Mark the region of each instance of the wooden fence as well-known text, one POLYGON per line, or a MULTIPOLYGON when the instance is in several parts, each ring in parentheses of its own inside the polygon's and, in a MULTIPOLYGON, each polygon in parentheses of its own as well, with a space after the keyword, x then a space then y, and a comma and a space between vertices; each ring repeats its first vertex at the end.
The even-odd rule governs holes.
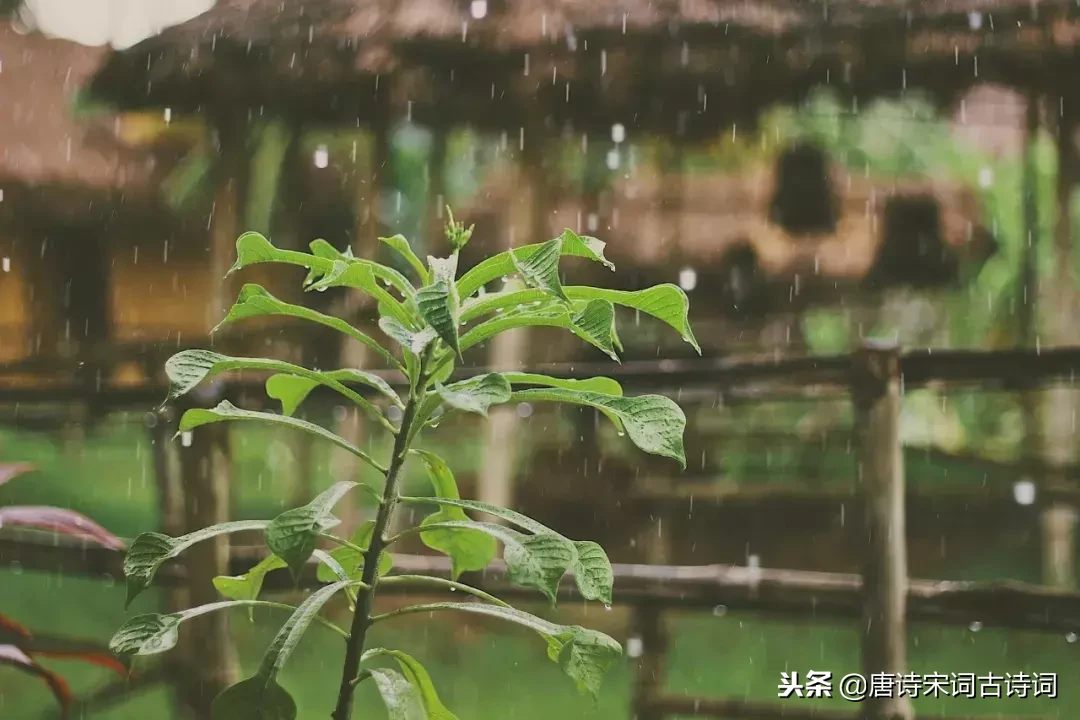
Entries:
MULTIPOLYGON (((546 367, 533 370, 570 378, 603 373, 636 390, 709 393, 729 399, 755 400, 766 396, 849 392, 856 411, 859 477, 866 545, 862 576, 725 566, 679 567, 668 564, 616 566, 616 601, 633 606, 635 634, 641 643, 632 715, 639 720, 659 720, 677 715, 729 718, 907 719, 913 712, 904 698, 870 699, 851 711, 824 710, 788 703, 765 703, 672 695, 664 690, 667 637, 664 617, 670 611, 717 607, 859 621, 862 635, 862 675, 906 673, 907 619, 983 625, 1059 633, 1080 631, 1080 594, 1014 583, 957 583, 908 579, 905 547, 904 472, 899 430, 901 397, 905 388, 940 383, 971 383, 1020 391, 1034 389, 1053 381, 1073 383, 1080 366, 1080 348, 987 352, 945 351, 902 353, 894 346, 866 344, 854 355, 759 362, 687 362, 629 363, 620 367, 546 367)), ((48 546, 0 537, 0 563, 45 571, 120 577, 120 557, 112 551, 52 544, 48 546)), ((0 387, 0 404, 26 402, 73 402, 82 398, 100 408, 147 407, 165 395, 162 387, 117 388, 73 385, 42 388, 0 387)), ((435 557, 397 556, 398 571, 448 572, 447 562, 435 557)), ((485 588, 512 596, 516 592, 495 569, 471 580, 485 588)), ((253 394, 254 384, 220 383, 212 394, 218 397, 253 394)), ((236 548, 230 557, 234 571, 241 572, 256 560, 250 549, 236 548)), ((161 574, 163 582, 186 582, 182 565, 161 574)), ((665 549, 656 547, 650 557, 663 559, 665 549)))

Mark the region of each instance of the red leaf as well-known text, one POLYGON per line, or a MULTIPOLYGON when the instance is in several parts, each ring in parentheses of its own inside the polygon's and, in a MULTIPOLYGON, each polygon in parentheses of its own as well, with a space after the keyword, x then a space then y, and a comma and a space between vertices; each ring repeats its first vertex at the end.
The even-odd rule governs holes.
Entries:
POLYGON ((0 507, 0 528, 7 526, 21 526, 56 532, 71 537, 93 541, 102 546, 117 550, 126 549, 123 541, 82 514, 67 509, 45 506, 14 506, 12 507, 0 507))
POLYGON ((18 476, 34 470, 34 466, 28 463, 0 463, 0 485, 2 485, 18 476))
POLYGON ((21 643, 27 641, 32 637, 32 633, 26 628, 12 619, 0 614, 0 643, 5 643, 8 641, 15 641, 21 643))
POLYGON ((6 664, 41 678, 49 687, 62 709, 62 717, 67 718, 72 701, 72 696, 69 685, 62 677, 44 668, 37 663, 22 650, 14 645, 0 645, 0 664, 6 664))
POLYGON ((33 648, 29 651, 35 657, 44 657, 54 659, 79 661, 94 665, 111 671, 121 676, 127 676, 128 669, 121 661, 111 654, 105 651, 58 650, 33 648))

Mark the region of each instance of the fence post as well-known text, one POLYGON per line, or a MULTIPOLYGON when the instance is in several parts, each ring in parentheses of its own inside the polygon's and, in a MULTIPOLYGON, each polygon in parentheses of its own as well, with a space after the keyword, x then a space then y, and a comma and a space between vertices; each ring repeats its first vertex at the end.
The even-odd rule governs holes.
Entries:
MULTIPOLYGON (((887 674, 894 678, 906 672, 906 604, 908 583, 906 553, 904 468, 899 428, 901 401, 900 352, 896 345, 865 343, 854 356, 853 391, 856 430, 859 435, 858 452, 858 474, 863 500, 867 541, 862 580, 863 602, 862 671, 868 682, 873 675, 887 674)), ((891 692, 888 697, 868 698, 862 705, 864 720, 911 720, 913 713, 910 699, 891 692)))
POLYGON ((646 603, 635 606, 633 617, 634 634, 641 644, 638 648, 628 648, 629 653, 639 654, 635 682, 632 711, 632 720, 664 720, 664 712, 653 702, 662 694, 664 683, 667 652, 667 638, 662 609, 656 605, 646 603))
MULTIPOLYGON (((227 424, 201 428, 187 436, 180 451, 180 471, 184 497, 184 529, 189 532, 229 520, 229 437, 227 424)), ((210 613, 192 621, 192 627, 185 640, 182 632, 179 648, 186 666, 182 676, 176 679, 192 717, 200 718, 209 717, 210 706, 216 695, 239 679, 238 661, 228 628, 227 613, 210 613)), ((186 552, 182 561, 186 570, 187 600, 193 607, 221 600, 211 581, 216 575, 228 574, 230 547, 229 536, 223 535, 195 545, 186 552)), ((178 404, 183 408, 194 405, 191 401, 178 404)))

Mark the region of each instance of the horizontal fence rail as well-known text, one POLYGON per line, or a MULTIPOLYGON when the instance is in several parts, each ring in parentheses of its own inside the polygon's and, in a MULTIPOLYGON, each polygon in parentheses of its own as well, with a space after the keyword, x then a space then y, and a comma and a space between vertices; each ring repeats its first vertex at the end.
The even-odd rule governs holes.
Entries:
MULTIPOLYGON (((664 566, 614 563, 616 605, 653 606, 669 610, 728 609, 831 620, 849 620, 860 616, 863 601, 861 575, 853 574, 754 568, 726 565, 688 566, 664 566)), ((913 620, 952 625, 991 627, 1058 633, 1080 632, 1080 593, 1059 591, 1018 582, 937 581, 912 579, 908 588, 908 615, 913 620)), ((104 548, 34 541, 9 535, 0 538, 0 564, 35 571, 105 578, 123 582, 122 553, 104 548)), ((462 576, 473 586, 508 597, 541 599, 538 593, 509 584, 502 561, 495 561, 485 573, 462 576)), ((396 553, 393 574, 427 574, 450 577, 449 558, 396 553)), ((233 547, 229 572, 241 575, 268 554, 265 548, 233 547)), ((185 583, 182 565, 169 563, 157 574, 157 582, 169 587, 185 583)), ((400 583, 384 587, 385 593, 439 594, 440 590, 417 583, 400 583)), ((286 590, 295 587, 286 572, 266 577, 266 590, 286 590)), ((581 600, 569 575, 560 586, 559 597, 564 600, 581 600)), ((300 587, 315 587, 314 563, 300 578, 300 587)))
MULTIPOLYGON (((797 358, 631 361, 622 364, 578 363, 540 364, 526 370, 572 380, 600 375, 610 377, 635 391, 706 388, 721 392, 743 390, 763 385, 779 385, 791 392, 815 393, 823 388, 841 389, 851 386, 853 355, 842 355, 797 358)), ((899 367, 904 387, 918 387, 936 383, 996 385, 1019 390, 1030 389, 1053 382, 1075 382, 1080 374, 1080 347, 986 351, 962 350, 924 350, 902 353, 899 367)), ((159 406, 167 391, 167 385, 159 382, 131 386, 111 385, 94 380, 78 381, 58 381, 42 386, 25 386, 15 380, 15 375, 0 368, 0 403, 35 402, 69 402, 85 399, 113 408, 159 406)), ((230 381, 208 382, 203 389, 206 398, 247 391, 262 392, 258 381, 230 381)), ((399 386, 404 381, 398 372, 387 370, 370 371, 399 386)), ((455 376, 465 378, 492 371, 485 367, 459 369, 455 376)), ((357 387, 358 391, 375 392, 367 388, 357 387)))

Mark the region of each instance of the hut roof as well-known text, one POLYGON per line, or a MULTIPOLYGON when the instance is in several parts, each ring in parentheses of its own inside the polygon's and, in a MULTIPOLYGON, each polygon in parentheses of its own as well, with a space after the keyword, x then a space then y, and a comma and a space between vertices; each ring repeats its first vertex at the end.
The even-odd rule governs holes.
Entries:
POLYGON ((7 21, 0 22, 0 98, 7 98, 0 106, 0 187, 61 185, 106 190, 144 187, 153 167, 146 154, 128 151, 115 141, 115 116, 75 117, 73 106, 74 94, 99 66, 106 53, 105 49, 85 47, 71 42, 49 39, 39 34, 19 34, 7 21))
POLYGON ((213 10, 111 57, 91 85, 94 95, 126 107, 162 106, 201 109, 221 102, 257 108, 276 104, 280 111, 333 120, 361 117, 396 101, 384 86, 400 84, 399 103, 442 120, 495 121, 511 127, 543 106, 556 119, 593 119, 598 106, 611 106, 608 114, 674 130, 669 115, 699 114, 703 132, 737 118, 717 116, 735 111, 751 115, 776 100, 796 100, 813 85, 826 84, 860 95, 897 92, 924 86, 938 99, 951 99, 975 82, 993 78, 1013 85, 1054 84, 1056 74, 1046 72, 1045 56, 1080 44, 1080 8, 1070 0, 313 0, 287 4, 276 0, 222 0, 213 10), (498 115, 489 102, 499 96, 514 104, 518 114, 498 115), (706 96, 715 100, 704 113, 706 96), (978 72, 970 64, 978 52, 978 72))

